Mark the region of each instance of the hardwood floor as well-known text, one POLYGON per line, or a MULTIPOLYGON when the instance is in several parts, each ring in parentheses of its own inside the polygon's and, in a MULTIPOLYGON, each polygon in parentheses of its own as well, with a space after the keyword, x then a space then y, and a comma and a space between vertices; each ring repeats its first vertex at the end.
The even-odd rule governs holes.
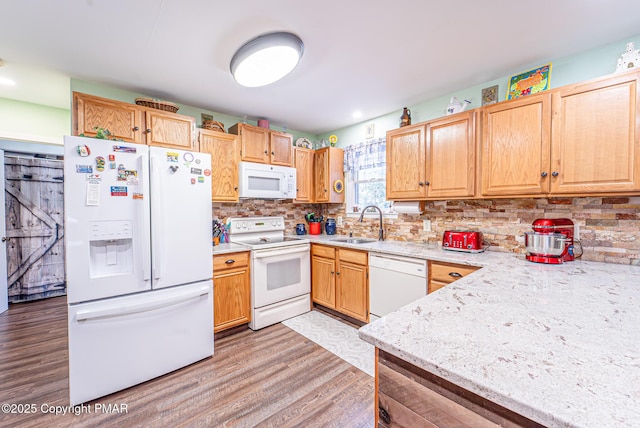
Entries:
POLYGON ((0 403, 14 405, 12 410, 22 410, 23 414, 0 412, 0 427, 88 427, 111 426, 145 427, 373 427, 374 379, 289 328, 279 324, 255 332, 248 330, 216 340, 214 356, 188 367, 75 408, 77 415, 68 409, 68 371, 66 297, 58 297, 34 302, 10 305, 9 311, 0 315, 0 403), (117 405, 120 412, 109 411, 108 405, 117 405), (54 415, 57 406, 68 414, 54 415), (25 414, 23 408, 35 410, 25 414))

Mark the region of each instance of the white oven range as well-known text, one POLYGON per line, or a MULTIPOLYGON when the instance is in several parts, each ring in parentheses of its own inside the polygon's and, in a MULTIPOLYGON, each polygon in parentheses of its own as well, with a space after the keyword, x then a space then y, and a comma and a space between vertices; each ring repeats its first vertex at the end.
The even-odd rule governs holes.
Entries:
POLYGON ((267 216, 269 217, 233 217, 226 220, 230 226, 229 233, 230 242, 246 246, 251 249, 251 292, 252 312, 249 327, 254 331, 310 311, 310 244, 308 239, 284 236, 285 223, 283 217, 267 216))

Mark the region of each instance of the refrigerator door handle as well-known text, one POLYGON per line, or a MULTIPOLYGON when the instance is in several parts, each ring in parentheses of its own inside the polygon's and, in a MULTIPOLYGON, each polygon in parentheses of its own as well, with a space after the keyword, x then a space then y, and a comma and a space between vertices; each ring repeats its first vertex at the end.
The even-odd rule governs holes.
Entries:
POLYGON ((103 309, 95 310, 80 311, 76 315, 77 322, 88 321, 100 318, 101 319, 118 317, 156 310, 175 305, 205 296, 209 293, 209 287, 202 287, 196 290, 192 290, 183 294, 166 298, 151 300, 147 302, 127 305, 115 305, 103 309))
MULTIPOLYGON (((160 249, 162 248, 161 235, 163 220, 163 214, 162 209, 155 209, 153 215, 154 218, 151 221, 151 230, 152 234, 151 241, 152 266, 153 278, 159 280, 162 274, 162 267, 160 249)), ((157 158, 150 151, 150 162, 152 179, 150 184, 151 192, 151 199, 153 203, 157 203, 161 200, 159 191, 160 173, 157 158)))
MULTIPOLYGON (((139 249, 141 256, 142 264, 143 280, 148 282, 151 278, 151 269, 150 251, 151 247, 150 236, 150 203, 148 195, 147 198, 143 200, 142 208, 138 209, 139 220, 141 225, 141 242, 139 249)), ((149 185, 143 181, 148 180, 148 176, 145 171, 146 163, 148 160, 148 153, 147 157, 143 156, 138 157, 138 161, 139 179, 140 181, 139 185, 143 193, 146 185, 149 185)))

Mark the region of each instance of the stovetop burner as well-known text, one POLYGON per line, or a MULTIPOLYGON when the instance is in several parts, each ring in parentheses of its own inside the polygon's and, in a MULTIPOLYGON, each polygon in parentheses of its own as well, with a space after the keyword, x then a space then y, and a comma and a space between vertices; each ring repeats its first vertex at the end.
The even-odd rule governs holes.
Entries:
POLYGON ((227 220, 230 225, 230 230, 229 234, 230 242, 247 246, 253 249, 269 248, 309 243, 309 240, 305 238, 287 237, 284 236, 284 217, 234 217, 227 220))

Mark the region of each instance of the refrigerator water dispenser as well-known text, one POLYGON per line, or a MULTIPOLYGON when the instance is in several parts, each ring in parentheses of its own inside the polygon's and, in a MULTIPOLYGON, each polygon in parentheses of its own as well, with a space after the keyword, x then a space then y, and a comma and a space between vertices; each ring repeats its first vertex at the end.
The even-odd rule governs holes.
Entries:
POLYGON ((90 274, 91 278, 95 278, 127 274, 133 274, 133 246, 132 221, 99 221, 89 222, 90 260, 90 274))

